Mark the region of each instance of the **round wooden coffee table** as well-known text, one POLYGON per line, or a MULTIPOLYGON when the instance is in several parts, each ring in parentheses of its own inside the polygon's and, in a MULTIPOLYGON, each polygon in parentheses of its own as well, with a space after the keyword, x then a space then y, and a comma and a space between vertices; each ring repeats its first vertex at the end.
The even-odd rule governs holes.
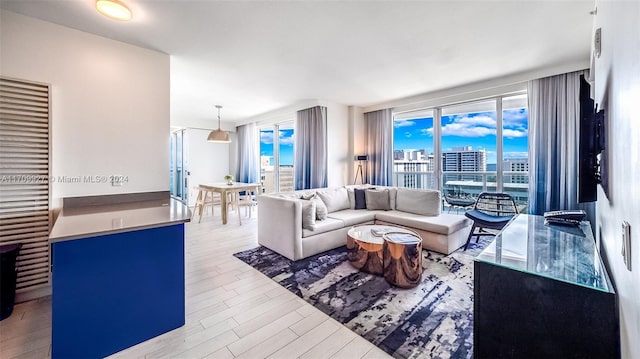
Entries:
POLYGON ((362 225, 352 227, 347 233, 347 256, 349 261, 353 267, 364 272, 379 275, 383 275, 384 271, 383 249, 385 240, 383 238, 384 233, 397 233, 416 234, 413 231, 403 228, 391 226, 375 225, 362 225), (378 233, 373 234, 372 230, 378 233))

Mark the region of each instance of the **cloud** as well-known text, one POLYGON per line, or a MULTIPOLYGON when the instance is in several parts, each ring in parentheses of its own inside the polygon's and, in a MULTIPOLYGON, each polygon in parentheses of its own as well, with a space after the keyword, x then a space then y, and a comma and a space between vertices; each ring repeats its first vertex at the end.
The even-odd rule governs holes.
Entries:
POLYGON ((415 122, 410 120, 406 120, 402 119, 403 120, 394 120, 394 127, 398 128, 401 127, 407 127, 412 126, 416 123, 415 122))
POLYGON ((516 138, 527 137, 528 133, 526 129, 522 130, 506 129, 507 128, 503 129, 503 137, 513 139, 511 138, 516 138))
POLYGON ((527 110, 523 108, 524 109, 512 110, 503 110, 503 126, 506 128, 514 128, 523 130, 527 128, 528 124, 528 114, 527 110))
POLYGON ((496 133, 495 128, 479 127, 475 127, 469 124, 465 123, 458 123, 454 122, 443 126, 442 131, 442 135, 445 136, 473 137, 483 137, 489 135, 495 135, 496 133))
POLYGON ((473 117, 466 116, 457 118, 459 117, 454 118, 454 123, 459 123, 471 125, 476 126, 482 126, 492 128, 496 128, 496 119, 489 116, 477 116, 473 117))
POLYGON ((273 135, 273 131, 260 131, 260 142, 264 144, 273 144, 274 140, 273 142, 274 137, 273 135))
POLYGON ((404 134, 405 139, 406 138, 410 138, 412 137, 412 133, 408 131, 407 130, 404 134))
POLYGON ((426 136, 433 136, 433 127, 429 127, 431 128, 424 128, 420 130, 421 135, 426 136))
POLYGON ((295 134, 293 133, 288 137, 284 137, 288 135, 287 132, 283 131, 279 131, 279 144, 282 145, 293 146, 295 139, 295 134))

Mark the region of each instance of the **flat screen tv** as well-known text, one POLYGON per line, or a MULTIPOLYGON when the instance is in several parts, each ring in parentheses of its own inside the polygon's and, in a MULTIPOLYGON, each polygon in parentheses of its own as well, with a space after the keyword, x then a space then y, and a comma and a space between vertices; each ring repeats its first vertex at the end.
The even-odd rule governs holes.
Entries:
POLYGON ((587 202, 592 202, 597 200, 597 185, 601 183, 602 175, 602 170, 606 168, 600 160, 600 154, 606 147, 606 136, 604 132, 605 126, 605 115, 604 110, 597 111, 594 101, 591 97, 591 88, 589 84, 582 75, 580 81, 579 102, 580 100, 580 113, 579 164, 578 195, 578 202, 582 203, 587 202))

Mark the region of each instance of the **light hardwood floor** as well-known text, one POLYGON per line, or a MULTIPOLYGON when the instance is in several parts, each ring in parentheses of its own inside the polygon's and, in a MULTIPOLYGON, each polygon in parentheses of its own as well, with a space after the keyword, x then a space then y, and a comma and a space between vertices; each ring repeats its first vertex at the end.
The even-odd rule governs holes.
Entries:
MULTIPOLYGON (((186 358, 390 358, 387 354, 251 267, 232 256, 236 252, 257 247, 257 215, 242 220, 242 226, 238 225, 237 215, 230 213, 229 224, 222 226, 218 211, 216 216, 205 216, 200 223, 186 223, 186 324, 182 327, 115 354, 112 358, 158 358, 163 357, 186 358)), ((0 322, 0 358, 45 358, 51 355, 51 297, 15 305, 12 316, 0 322)))

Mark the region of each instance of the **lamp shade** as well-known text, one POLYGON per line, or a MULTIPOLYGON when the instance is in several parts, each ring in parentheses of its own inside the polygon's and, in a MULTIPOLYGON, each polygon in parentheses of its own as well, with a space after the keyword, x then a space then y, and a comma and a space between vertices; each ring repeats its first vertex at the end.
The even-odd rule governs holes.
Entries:
POLYGON ((231 142, 228 133, 218 128, 218 129, 211 131, 207 139, 208 142, 221 143, 229 143, 231 142))
POLYGON ((231 141, 228 132, 224 131, 221 130, 220 125, 220 109, 223 107, 219 105, 214 106, 217 108, 218 112, 218 129, 212 130, 209 135, 207 139, 208 142, 219 143, 230 143, 231 141))

